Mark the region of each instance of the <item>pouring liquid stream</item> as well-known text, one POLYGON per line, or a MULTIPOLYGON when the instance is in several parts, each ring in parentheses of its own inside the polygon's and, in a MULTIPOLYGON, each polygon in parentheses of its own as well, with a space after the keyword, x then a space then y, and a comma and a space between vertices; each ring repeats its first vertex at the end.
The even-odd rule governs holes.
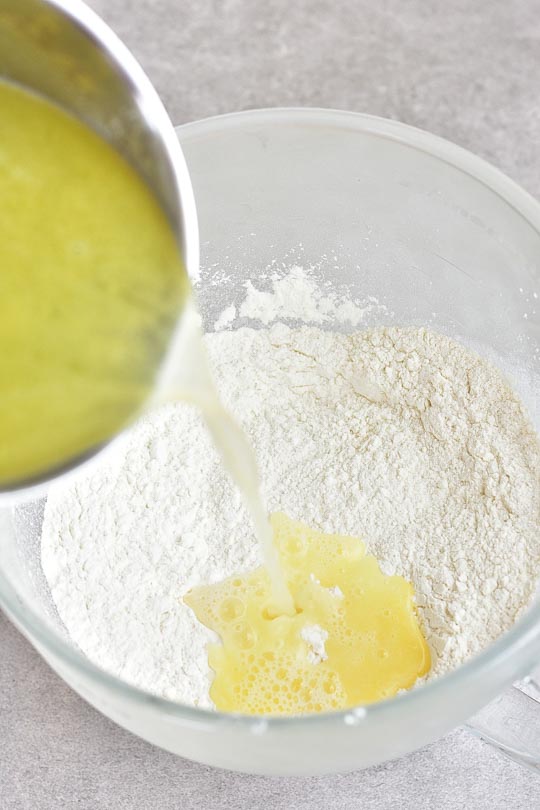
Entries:
POLYGON ((271 610, 276 615, 294 615, 296 611, 293 599, 285 580, 267 513, 261 493, 259 476, 255 456, 247 438, 235 420, 222 405, 212 380, 204 348, 199 316, 192 297, 187 302, 179 325, 160 375, 150 407, 174 401, 190 402, 199 408, 216 448, 227 471, 242 494, 251 518, 264 563, 270 577, 272 587, 271 610))

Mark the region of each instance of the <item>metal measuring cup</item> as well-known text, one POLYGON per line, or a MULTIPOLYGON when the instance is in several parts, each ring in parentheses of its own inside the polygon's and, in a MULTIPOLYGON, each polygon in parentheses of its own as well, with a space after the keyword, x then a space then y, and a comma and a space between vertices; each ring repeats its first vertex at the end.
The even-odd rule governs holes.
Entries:
MULTIPOLYGON (((119 39, 103 21, 80 0, 0 0, 0 77, 34 91, 63 108, 94 130, 127 159, 147 184, 169 221, 189 276, 197 270, 199 258, 199 247, 196 211, 189 174, 171 122, 154 88, 138 63, 119 39)), ((72 469, 97 453, 101 445, 68 462, 63 466, 0 492, 0 501, 17 500, 40 495, 51 480, 72 469)))

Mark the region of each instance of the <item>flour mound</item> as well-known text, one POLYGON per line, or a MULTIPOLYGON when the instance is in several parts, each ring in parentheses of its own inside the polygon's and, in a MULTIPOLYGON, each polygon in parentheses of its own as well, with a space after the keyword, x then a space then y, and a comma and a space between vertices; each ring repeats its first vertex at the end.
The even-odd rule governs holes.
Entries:
MULTIPOLYGON (((281 511, 324 532, 361 536, 386 573, 397 573, 414 583, 420 620, 433 654, 432 678, 453 669, 509 628, 531 600, 540 571, 539 442, 520 403, 499 371, 449 338, 421 329, 378 329, 346 335, 305 327, 295 330, 278 323, 266 330, 242 329, 208 335, 205 342, 224 405, 234 413, 255 448, 269 511, 281 511)), ((211 706, 206 645, 213 635, 196 620, 181 598, 191 587, 254 568, 261 560, 247 513, 193 407, 170 404, 140 421, 123 450, 87 478, 52 492, 47 502, 42 541, 42 563, 58 612, 73 640, 96 664, 145 690, 192 705, 211 706)))

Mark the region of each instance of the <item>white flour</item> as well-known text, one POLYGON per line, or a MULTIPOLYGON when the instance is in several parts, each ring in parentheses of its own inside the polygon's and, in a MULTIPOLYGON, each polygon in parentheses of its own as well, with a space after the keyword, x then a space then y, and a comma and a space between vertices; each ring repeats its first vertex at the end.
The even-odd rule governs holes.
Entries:
MULTIPOLYGON (((509 628, 532 595, 540 570, 538 472, 538 441, 519 402, 497 370, 450 339, 421 329, 387 329, 344 335, 308 327, 294 330, 278 323, 266 330, 241 329, 207 336, 207 347, 224 404, 236 415, 256 450, 269 511, 280 510, 321 530, 362 536, 385 570, 403 575, 415 585, 421 622, 433 652, 433 677, 453 668, 509 628)), ((49 495, 43 530, 42 561, 58 611, 72 638, 93 661, 139 687, 192 705, 210 706, 206 644, 213 634, 197 623, 181 598, 190 587, 255 567, 260 559, 249 518, 193 408, 172 404, 142 420, 134 430, 126 448, 90 477, 49 495)))
MULTIPOLYGON (((329 322, 359 326, 367 316, 376 313, 380 316, 389 314, 387 308, 371 295, 361 301, 337 295, 334 290, 321 286, 309 271, 298 265, 294 265, 283 275, 276 273, 270 275, 271 290, 263 290, 256 288, 251 281, 246 281, 246 296, 239 309, 239 315, 267 325, 278 320, 289 320, 319 324, 329 322)), ((234 305, 224 310, 214 327, 216 331, 227 327, 237 317, 234 305)))
POLYGON ((325 643, 328 637, 328 632, 318 625, 306 625, 300 632, 301 637, 308 644, 308 661, 314 665, 328 658, 325 648, 325 643))

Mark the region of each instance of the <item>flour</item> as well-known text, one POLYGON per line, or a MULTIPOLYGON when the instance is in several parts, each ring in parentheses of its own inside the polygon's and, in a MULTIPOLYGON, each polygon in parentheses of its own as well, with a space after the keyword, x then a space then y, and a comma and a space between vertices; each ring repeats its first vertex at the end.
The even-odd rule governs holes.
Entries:
POLYGON ((314 665, 328 658, 325 648, 325 643, 328 638, 328 632, 318 625, 306 625, 300 632, 301 637, 306 643, 308 647, 308 661, 314 665))
MULTIPOLYGON (((235 414, 256 450, 268 507, 326 532, 361 536, 386 573, 397 573, 414 583, 419 617, 433 654, 432 678, 452 669, 508 629, 531 599, 540 570, 539 523, 539 446, 520 402, 496 369, 449 338, 421 329, 379 329, 346 335, 309 327, 293 329, 278 322, 264 330, 245 328, 208 335, 205 341, 223 403, 235 414)), ((125 446, 99 470, 67 487, 50 492, 43 526, 42 562, 60 616, 74 641, 99 666, 148 691, 196 706, 211 706, 206 646, 213 634, 197 622, 181 598, 194 585, 214 582, 259 565, 259 551, 240 494, 233 488, 194 408, 180 404, 167 406, 138 422, 125 446)))
POLYGON ((231 304, 223 310, 219 317, 216 321, 214 325, 214 331, 216 332, 226 328, 231 325, 234 321, 236 317, 237 313, 235 305, 231 304))
MULTIPOLYGON (((387 308, 374 297, 369 296, 362 300, 351 300, 349 296, 342 296, 318 283, 312 272, 299 265, 294 265, 283 275, 272 273, 270 289, 264 290, 257 287, 249 280, 245 283, 246 295, 240 307, 240 316, 254 320, 266 325, 278 320, 290 320, 313 324, 332 323, 348 324, 356 327, 362 323, 368 315, 376 313, 380 316, 389 314, 387 308)), ((216 331, 225 328, 234 320, 236 313, 229 307, 222 313, 215 326, 216 331)))

